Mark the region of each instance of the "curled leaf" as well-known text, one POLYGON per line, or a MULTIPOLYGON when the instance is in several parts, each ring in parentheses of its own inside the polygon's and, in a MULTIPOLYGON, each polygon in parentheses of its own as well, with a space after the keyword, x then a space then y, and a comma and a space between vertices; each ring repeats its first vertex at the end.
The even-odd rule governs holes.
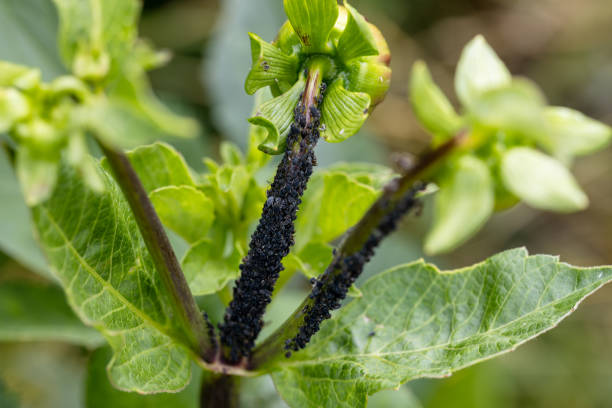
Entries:
POLYGON ((259 149, 268 154, 280 154, 284 152, 286 142, 286 138, 290 130, 291 125, 294 120, 294 110, 305 87, 305 82, 304 78, 300 78, 293 86, 293 87, 283 94, 260 105, 255 116, 249 118, 249 123, 260 126, 267 130, 267 136, 263 142, 259 145, 259 149))
POLYGON ((335 143, 343 141, 354 135, 361 127, 369 115, 369 111, 371 100, 370 96, 365 93, 348 91, 344 87, 342 78, 337 78, 329 87, 326 92, 321 111, 321 135, 326 141, 335 143))
POLYGON ((339 8, 336 0, 284 0, 284 8, 293 28, 299 37, 305 48, 312 52, 322 52, 327 50, 327 43, 330 33, 334 27, 338 18, 339 12, 339 8))
POLYGON ((361 14, 347 3, 345 6, 348 11, 348 20, 345 28, 339 39, 336 47, 338 54, 342 60, 347 61, 358 57, 378 55, 379 52, 377 47, 376 40, 370 28, 369 24, 361 14))
POLYGON ((268 86, 278 86, 281 91, 286 91, 294 84, 298 77, 299 63, 297 56, 290 56, 285 54, 278 48, 272 44, 263 41, 260 37, 253 33, 249 33, 251 43, 252 67, 247 77, 245 84, 245 89, 248 94, 253 94, 259 89, 268 86))
POLYGON ((506 188, 531 206, 540 209, 561 212, 572 212, 584 209, 588 206, 588 198, 582 190, 569 170, 558 161, 534 149, 523 147, 518 147, 510 150, 503 155, 501 167, 501 175, 506 188))

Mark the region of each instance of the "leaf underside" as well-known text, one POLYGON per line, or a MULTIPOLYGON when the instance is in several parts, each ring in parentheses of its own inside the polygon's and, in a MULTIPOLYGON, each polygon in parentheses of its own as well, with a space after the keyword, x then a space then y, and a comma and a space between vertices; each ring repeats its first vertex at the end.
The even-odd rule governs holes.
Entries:
POLYGON ((93 194, 70 166, 63 166, 60 172, 58 185, 52 197, 42 205, 33 208, 33 219, 44 251, 54 272, 60 280, 72 307, 83 321, 101 331, 116 353, 108 367, 111 380, 119 389, 148 393, 180 390, 189 383, 191 369, 190 352, 180 343, 182 328, 175 326, 177 320, 172 311, 170 296, 166 293, 127 204, 117 186, 109 175, 100 169, 105 185, 105 193, 93 194))
POLYGON ((332 320, 326 321, 307 349, 280 363, 273 377, 279 392, 292 407, 364 407, 368 395, 386 388, 394 388, 409 380, 425 377, 444 377, 459 369, 513 350, 521 344, 554 327, 575 309, 582 299, 612 279, 612 268, 578 268, 559 262, 556 257, 541 255, 529 256, 524 248, 501 253, 479 264, 456 271, 441 272, 432 265, 420 261, 391 269, 372 278, 361 287, 363 296, 352 301, 337 313, 332 320))

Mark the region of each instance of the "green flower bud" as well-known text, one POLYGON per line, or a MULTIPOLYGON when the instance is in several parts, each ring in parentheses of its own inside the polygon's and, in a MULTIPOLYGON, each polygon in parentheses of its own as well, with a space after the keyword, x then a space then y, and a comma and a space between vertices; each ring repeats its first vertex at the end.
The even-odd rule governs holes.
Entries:
POLYGON ((263 126, 268 132, 268 136, 258 148, 272 155, 282 153, 290 124, 293 120, 293 111, 305 84, 304 74, 314 63, 321 71, 323 80, 327 85, 321 109, 321 134, 328 142, 341 142, 356 133, 374 107, 382 101, 388 90, 391 76, 389 48, 380 31, 349 5, 339 6, 336 0, 285 0, 284 5, 289 20, 282 26, 274 42, 268 43, 251 33, 252 67, 245 84, 246 93, 252 94, 264 87, 269 87, 274 98, 261 106, 249 121, 256 125, 263 126))
POLYGON ((89 50, 79 50, 76 55, 73 62, 73 71, 77 77, 91 81, 98 81, 103 79, 109 72, 111 63, 109 55, 104 51, 93 52, 89 50))

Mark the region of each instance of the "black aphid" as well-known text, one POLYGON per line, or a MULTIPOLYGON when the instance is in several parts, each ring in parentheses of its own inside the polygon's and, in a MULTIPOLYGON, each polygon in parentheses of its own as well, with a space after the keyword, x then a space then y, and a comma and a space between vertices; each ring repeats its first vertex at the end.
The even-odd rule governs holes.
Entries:
POLYGON ((294 242, 294 223, 299 205, 315 163, 314 148, 319 138, 320 112, 315 106, 309 106, 310 121, 306 114, 306 109, 300 102, 295 110, 295 121, 287 138, 287 150, 278 168, 273 182, 267 193, 267 197, 259 223, 251 239, 249 252, 240 265, 241 275, 236 282, 233 292, 233 299, 226 311, 223 323, 219 325, 222 344, 230 348, 228 358, 230 363, 238 363, 241 358, 249 356, 255 341, 263 325, 262 317, 266 307, 270 302, 275 283, 283 269, 281 261, 289 252, 294 242))
POLYGON ((421 183, 417 183, 396 205, 394 210, 387 214, 381 221, 368 238, 362 248, 358 252, 345 256, 337 256, 320 278, 314 280, 314 286, 309 297, 313 302, 305 311, 304 322, 296 336, 285 343, 285 349, 296 351, 305 347, 312 337, 319 329, 321 322, 331 317, 331 311, 339 308, 349 289, 362 272, 365 264, 371 259, 376 248, 385 237, 395 230, 402 216, 415 207, 418 201, 416 195, 423 187, 421 183))

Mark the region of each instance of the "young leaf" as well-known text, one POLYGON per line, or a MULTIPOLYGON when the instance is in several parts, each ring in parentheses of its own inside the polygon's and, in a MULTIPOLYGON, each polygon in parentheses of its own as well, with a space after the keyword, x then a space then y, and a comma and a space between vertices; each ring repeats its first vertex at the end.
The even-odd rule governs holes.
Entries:
POLYGON ((263 40, 255 34, 249 33, 251 43, 252 67, 247 77, 245 84, 245 90, 250 95, 254 94, 258 89, 268 86, 273 86, 278 85, 281 90, 288 90, 298 77, 299 63, 297 56, 290 56, 286 55, 277 47, 263 40))
POLYGON ((426 238, 425 251, 429 254, 435 254, 450 251, 477 232, 492 214, 494 203, 494 191, 492 177, 486 164, 477 158, 469 156, 460 158, 447 179, 443 179, 440 186, 440 190, 436 198, 434 225, 426 238))
POLYGON ((78 319, 68 305, 64 294, 60 288, 48 283, 39 283, 20 281, 8 281, 0 284, 0 341, 57 341, 92 347, 98 346, 104 343, 104 338, 94 329, 86 326, 78 319))
POLYGON ((421 61, 417 61, 413 66, 410 87, 410 96, 414 112, 421 123, 426 129, 434 134, 446 136, 454 135, 458 130, 461 125, 461 120, 450 102, 441 90, 432 79, 429 71, 425 63, 421 61))
POLYGON ((339 39, 336 48, 339 56, 344 62, 354 58, 366 56, 373 56, 379 53, 375 39, 368 22, 359 12, 346 3, 345 6, 348 11, 348 20, 345 29, 339 39))
POLYGON ((588 205, 588 198, 582 190, 568 169, 556 160, 538 151, 529 148, 519 147, 507 151, 502 158, 501 169, 502 180, 508 190, 525 201, 528 205, 540 209, 561 212, 572 212, 585 209, 588 205))
POLYGON ((294 110, 305 87, 305 82, 304 78, 300 78, 293 86, 293 87, 283 94, 262 104, 258 107, 255 115, 247 120, 252 124, 263 127, 267 130, 267 137, 259 146, 260 151, 270 154, 283 154, 285 147, 287 135, 294 120, 294 110))
POLYGON ((131 163, 143 184, 145 190, 149 193, 157 189, 168 186, 190 186, 194 187, 195 183, 192 177, 188 166, 183 157, 170 145, 158 142, 151 145, 138 147, 138 148, 127 153, 131 163))
POLYGON ((379 192, 369 185, 359 181, 340 171, 327 171, 316 173, 310 182, 296 221, 296 243, 295 247, 299 254, 309 242, 327 243, 338 237, 359 220, 378 196, 379 192))
POLYGON ((338 78, 329 86, 326 92, 321 111, 321 135, 326 141, 334 143, 341 142, 354 135, 361 127, 369 115, 369 111, 371 100, 370 96, 365 93, 347 91, 344 87, 342 78, 338 78))
POLYGON ((55 272, 66 292, 70 304, 84 322, 100 330, 115 352, 108 369, 113 383, 120 389, 148 393, 180 390, 189 383, 191 369, 191 354, 187 347, 186 328, 178 326, 178 321, 173 316, 172 298, 163 285, 125 199, 113 179, 99 168, 106 187, 102 194, 93 194, 71 166, 62 166, 54 194, 44 203, 32 209, 33 219, 43 248, 55 272))
POLYGON ((198 408, 198 404, 202 371, 194 367, 194 374, 188 387, 178 393, 167 393, 155 395, 144 395, 123 392, 114 388, 108 378, 106 367, 112 356, 112 351, 107 346, 92 352, 87 365, 87 374, 85 384, 85 408, 159 408, 165 407, 172 408, 198 408))
POLYGON ((211 199, 207 198, 202 192, 193 187, 184 185, 180 186, 172 186, 162 187, 151 192, 149 196, 163 224, 175 232, 183 238, 189 243, 193 243, 203 238, 208 231, 214 219, 214 205, 211 199))
POLYGON ((237 278, 240 272, 239 265, 242 257, 237 248, 232 248, 230 255, 225 255, 222 247, 220 248, 218 244, 205 239, 197 243, 188 250, 182 262, 182 267, 190 288, 194 295, 204 295, 216 293, 224 287, 231 280, 237 278))
POLYGON ((506 67, 486 41, 483 36, 478 35, 466 45, 459 60, 455 77, 455 89, 459 99, 465 107, 471 107, 474 101, 483 93, 489 90, 504 86, 510 84, 512 78, 510 73, 506 67))
POLYGON ((420 261, 394 268, 373 277, 362 286, 363 297, 355 299, 341 309, 332 320, 326 321, 307 349, 277 363, 273 378, 279 392, 292 407, 317 407, 322 406, 365 407, 366 396, 386 388, 395 388, 407 381, 418 378, 447 376, 457 370, 512 350, 525 342, 554 327, 577 307, 584 298, 612 279, 612 267, 578 268, 559 262, 557 258, 543 255, 529 256, 523 248, 500 253, 480 264, 454 271, 441 272, 434 266, 420 261))
POLYGON ((285 11, 293 28, 298 35, 303 45, 312 52, 323 52, 327 50, 327 42, 330 34, 338 18, 339 12, 338 5, 336 0, 283 0, 285 11))
POLYGON ((548 107, 545 111, 545 117, 550 129, 549 136, 546 140, 542 140, 543 147, 551 151, 554 155, 563 159, 570 159, 574 156, 585 155, 593 153, 603 148, 609 143, 612 136, 612 131, 610 127, 605 124, 590 118, 577 111, 568 108, 560 107, 548 107))

